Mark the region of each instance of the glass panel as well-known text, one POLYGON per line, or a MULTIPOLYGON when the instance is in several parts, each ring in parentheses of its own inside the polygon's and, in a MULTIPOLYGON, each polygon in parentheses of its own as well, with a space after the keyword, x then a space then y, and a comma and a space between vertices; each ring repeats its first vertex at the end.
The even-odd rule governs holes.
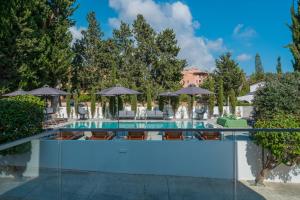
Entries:
MULTIPOLYGON (((234 199, 234 187, 235 169, 234 160, 235 142, 231 139, 224 139, 220 133, 195 132, 189 132, 181 131, 173 133, 166 131, 146 131, 144 137, 138 135, 141 133, 132 133, 124 131, 116 135, 126 133, 124 137, 115 137, 111 139, 105 139, 100 135, 104 134, 96 131, 92 132, 86 131, 81 133, 79 128, 76 133, 76 138, 61 140, 61 168, 62 199, 87 199, 91 200, 106 199, 222 199, 234 199)), ((62 131, 60 135, 66 135, 62 131)))
POLYGON ((46 140, 43 139, 39 140, 34 140, 6 149, 0 151, 0 200, 56 200, 60 199, 60 173, 59 166, 60 162, 59 143, 55 140, 46 140))

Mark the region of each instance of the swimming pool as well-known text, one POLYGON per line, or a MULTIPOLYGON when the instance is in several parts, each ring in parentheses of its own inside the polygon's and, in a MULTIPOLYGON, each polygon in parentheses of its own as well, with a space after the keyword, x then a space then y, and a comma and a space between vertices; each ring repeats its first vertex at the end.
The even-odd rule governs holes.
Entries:
POLYGON ((193 122, 193 126, 191 121, 132 121, 128 122, 120 121, 122 122, 110 121, 81 121, 79 122, 74 122, 66 125, 61 128, 88 129, 100 128, 105 129, 158 129, 192 129, 209 128, 213 128, 213 125, 207 123, 201 122, 193 122))

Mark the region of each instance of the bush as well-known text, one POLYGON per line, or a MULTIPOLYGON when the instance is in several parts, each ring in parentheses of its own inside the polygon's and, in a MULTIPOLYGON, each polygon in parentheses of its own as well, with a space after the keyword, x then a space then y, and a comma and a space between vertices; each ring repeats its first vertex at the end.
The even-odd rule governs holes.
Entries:
POLYGON ((232 114, 235 115, 236 108, 237 102, 237 100, 235 92, 232 88, 229 93, 229 95, 230 109, 232 114))
MULTIPOLYGON (((266 160, 260 173, 256 179, 256 183, 262 183, 264 179, 270 171, 282 163, 288 166, 292 166, 296 164, 300 161, 300 132, 265 132, 261 131, 253 134, 253 138, 256 144, 260 145, 267 150, 266 160)), ((283 114, 279 114, 270 119, 261 119, 256 122, 255 128, 300 128, 300 116, 291 115, 283 114)))
POLYGON ((283 77, 274 76, 270 76, 266 80, 266 85, 257 91, 255 95, 253 105, 254 105, 255 117, 257 119, 271 119, 275 115, 279 113, 287 114, 300 115, 300 73, 289 73, 282 76, 283 77))
POLYGON ((0 143, 4 143, 9 142, 34 135, 40 133, 42 130, 42 124, 44 117, 44 102, 38 98, 30 95, 24 96, 19 96, 1 99, 0 102, 0 143))
POLYGON ((66 97, 66 107, 67 117, 70 118, 71 112, 71 101, 70 103, 71 99, 71 94, 69 89, 68 91, 68 95, 66 97))

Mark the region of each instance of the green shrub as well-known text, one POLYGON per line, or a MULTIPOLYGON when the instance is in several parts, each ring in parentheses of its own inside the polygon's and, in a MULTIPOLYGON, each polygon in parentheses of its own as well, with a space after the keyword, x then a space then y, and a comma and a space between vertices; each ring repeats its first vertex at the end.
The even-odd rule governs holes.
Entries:
POLYGON ((248 102, 242 101, 237 101, 237 106, 252 106, 252 104, 248 102))
POLYGON ((40 133, 42 130, 42 124, 44 117, 44 102, 38 98, 30 95, 24 96, 19 96, 1 99, 0 102, 0 143, 4 143, 9 142, 30 136, 40 133))
POLYGON ((275 115, 279 113, 287 114, 291 114, 300 116, 300 73, 290 73, 280 76, 282 77, 274 76, 267 77, 265 86, 258 90, 255 95, 253 104, 254 106, 255 115, 254 115, 256 119, 271 119, 275 115))
MULTIPOLYGON (((298 163, 299 165, 300 157, 300 132, 266 132, 262 131, 253 134, 253 138, 255 143, 262 146, 263 148, 267 150, 266 155, 266 159, 264 163, 261 171, 258 175, 256 179, 256 183, 262 183, 264 179, 268 174, 270 170, 274 169, 276 167, 280 164, 284 164, 288 166, 292 166, 298 163)), ((271 119, 260 119, 255 123, 255 128, 300 128, 300 116, 291 115, 283 114, 277 114, 271 119)))

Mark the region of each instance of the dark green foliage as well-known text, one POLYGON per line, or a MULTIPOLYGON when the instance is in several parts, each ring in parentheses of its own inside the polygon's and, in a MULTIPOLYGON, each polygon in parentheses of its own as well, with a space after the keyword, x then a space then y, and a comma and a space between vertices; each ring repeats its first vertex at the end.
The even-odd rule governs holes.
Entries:
POLYGON ((115 118, 116 116, 116 97, 112 96, 114 97, 108 97, 109 99, 109 111, 112 117, 115 118))
POLYGON ((24 96, 19 96, 1 99, 0 102, 0 144, 12 141, 40 133, 42 130, 42 124, 44 117, 44 102, 38 98, 30 95, 24 96))
MULTIPOLYGON (((131 95, 131 110, 135 112, 136 114, 137 110, 137 95, 131 95)), ((132 88, 134 90, 136 90, 136 88, 134 84, 132 88)))
MULTIPOLYGON (((211 95, 209 95, 209 116, 212 117, 213 115, 215 103, 215 95, 213 94, 211 95)), ((215 91, 214 85, 214 81, 212 77, 210 77, 209 80, 209 90, 214 93, 215 91)))
POLYGON ((280 55, 277 59, 277 63, 276 70, 278 75, 281 75, 282 73, 282 69, 281 58, 280 55))
POLYGON ((59 84, 65 85, 67 80, 66 76, 73 57, 70 47, 71 35, 68 29, 74 24, 70 18, 75 8, 73 7, 74 0, 49 1, 35 0, 27 0, 25 1, 17 0, 13 1, 2 2, 0 8, 1 17, 0 32, 0 55, 1 59, 0 68, 1 73, 0 82, 1 87, 7 88, 12 91, 18 87, 26 89, 32 89, 46 84, 53 87, 59 84))
POLYGON ((76 92, 73 96, 74 100, 74 105, 75 115, 78 116, 78 106, 80 101, 79 100, 78 94, 76 92))
POLYGON ((152 103, 151 90, 149 85, 147 88, 146 94, 147 104, 147 110, 152 110, 152 103))
POLYGON ((120 96, 116 97, 118 98, 118 111, 120 111, 124 109, 123 98, 120 96))
POLYGON ((245 74, 241 68, 239 66, 231 57, 231 53, 227 53, 225 54, 220 56, 220 58, 216 60, 216 69, 213 74, 214 79, 217 83, 221 78, 223 82, 224 95, 226 99, 227 99, 229 91, 233 88, 235 92, 238 96, 240 93, 240 89, 243 85, 245 83, 246 77, 245 79, 245 74))
POLYGON ((66 108, 67 116, 69 119, 71 112, 71 104, 70 106, 71 94, 69 89, 68 91, 68 95, 66 97, 66 108))
POLYGON ((260 55, 257 53, 255 57, 255 74, 258 79, 263 79, 264 75, 264 70, 262 64, 260 55))
POLYGON ((223 111, 224 97, 223 80, 221 79, 219 79, 218 84, 218 97, 217 101, 218 105, 219 115, 221 116, 223 115, 223 111))
POLYGON ((237 102, 237 100, 235 92, 232 88, 229 93, 229 100, 231 113, 234 115, 236 110, 237 102))
MULTIPOLYGON (((263 167, 259 175, 257 176, 256 183, 262 183, 264 179, 267 175, 269 171, 275 168, 282 163, 288 166, 292 166, 300 163, 300 132, 262 132, 253 133, 253 138, 256 144, 263 146, 262 147, 267 150, 265 157, 266 157, 263 167)), ((300 115, 279 114, 275 114, 271 119, 260 119, 255 123, 255 128, 300 128, 300 115)))
POLYGON ((93 88, 91 92, 91 117, 94 118, 96 110, 96 93, 95 95, 96 92, 94 88, 93 88))
POLYGON ((300 73, 288 73, 283 75, 280 77, 276 76, 271 76, 266 79, 266 86, 262 88, 257 91, 254 99, 255 117, 257 119, 269 119, 275 117, 273 116, 279 113, 298 115, 300 116, 300 73))
POLYGON ((166 101, 166 98, 162 96, 158 97, 158 102, 159 110, 163 111, 166 101))
POLYGON ((291 8, 291 15, 292 23, 289 27, 291 31, 292 35, 292 43, 291 43, 287 46, 290 50, 294 58, 294 60, 292 61, 294 69, 294 71, 300 71, 300 30, 299 32, 300 26, 300 12, 299 14, 300 6, 300 1, 298 0, 297 3, 297 7, 295 11, 294 4, 293 4, 291 8))
POLYGON ((171 103, 172 109, 174 113, 174 118, 176 113, 176 112, 179 106, 180 101, 178 100, 181 98, 177 97, 171 97, 171 103))

